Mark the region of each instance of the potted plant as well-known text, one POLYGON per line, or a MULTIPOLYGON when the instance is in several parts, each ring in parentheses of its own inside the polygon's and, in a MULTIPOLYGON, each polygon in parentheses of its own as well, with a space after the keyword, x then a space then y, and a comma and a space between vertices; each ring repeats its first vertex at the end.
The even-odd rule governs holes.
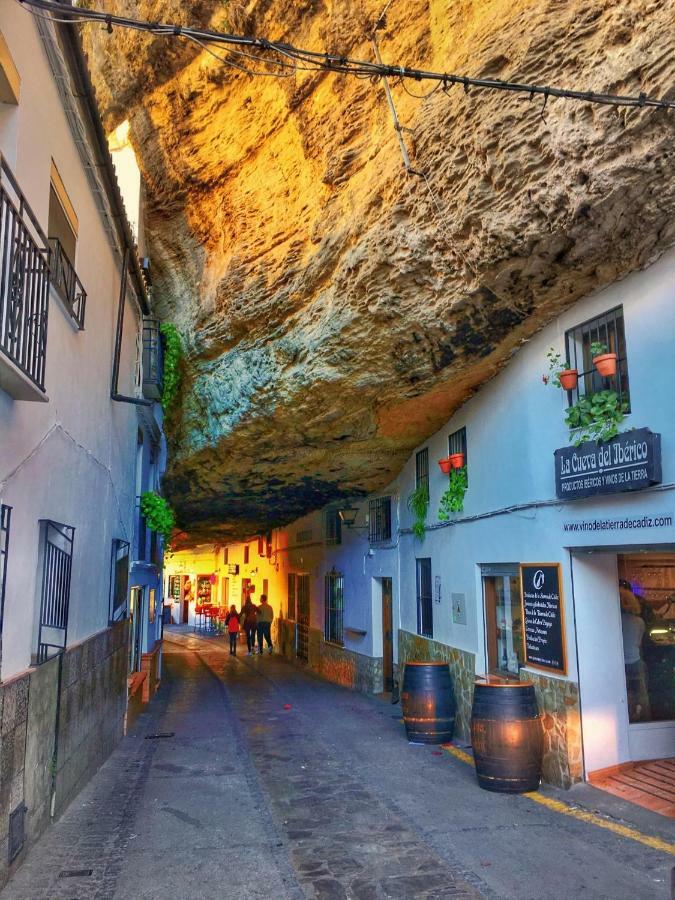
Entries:
POLYGON ((594 440, 605 443, 619 433, 619 426, 628 410, 627 402, 620 401, 618 394, 614 391, 606 390, 593 394, 585 394, 579 397, 576 403, 567 410, 565 416, 565 421, 570 431, 570 440, 576 447, 585 441, 594 440))
POLYGON ((448 475, 452 467, 451 456, 449 456, 438 460, 438 464, 440 468, 442 473, 448 475))
POLYGON ((578 381, 578 370, 573 368, 564 368, 560 355, 552 346, 547 353, 547 357, 549 361, 549 375, 544 375, 543 380, 545 384, 552 383, 555 387, 559 387, 567 391, 576 389, 578 381))
POLYGON ((459 468, 453 468, 450 473, 448 487, 442 496, 439 507, 438 516, 439 521, 449 521, 451 513, 462 512, 463 508, 464 497, 468 486, 467 468, 463 466, 459 468))
POLYGON ((464 453, 456 453, 452 454, 447 458, 450 460, 451 468, 454 469, 461 469, 464 465, 465 457, 464 453))
POLYGON ((429 492, 427 484, 420 484, 410 495, 408 499, 408 506, 415 518, 412 528, 413 533, 420 541, 424 541, 426 517, 429 501, 429 492))
POLYGON ((593 364, 601 376, 606 377, 615 376, 617 369, 617 354, 608 352, 608 346, 601 342, 592 342, 590 348, 593 364))

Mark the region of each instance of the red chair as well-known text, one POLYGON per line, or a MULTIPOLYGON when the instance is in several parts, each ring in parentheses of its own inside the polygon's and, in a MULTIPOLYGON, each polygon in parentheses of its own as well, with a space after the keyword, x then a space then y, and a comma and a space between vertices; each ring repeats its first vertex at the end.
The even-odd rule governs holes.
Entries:
POLYGON ((195 622, 194 626, 193 631, 197 631, 197 628, 201 629, 203 625, 204 607, 203 605, 195 605, 195 622), (200 618, 202 621, 198 621, 200 618))

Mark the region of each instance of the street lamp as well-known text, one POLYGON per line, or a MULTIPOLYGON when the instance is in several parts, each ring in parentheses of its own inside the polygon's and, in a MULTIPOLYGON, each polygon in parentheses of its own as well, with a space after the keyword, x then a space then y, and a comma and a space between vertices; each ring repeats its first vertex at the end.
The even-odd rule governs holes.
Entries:
POLYGON ((342 522, 349 528, 354 528, 358 512, 358 508, 349 506, 343 508, 338 511, 339 516, 342 522))

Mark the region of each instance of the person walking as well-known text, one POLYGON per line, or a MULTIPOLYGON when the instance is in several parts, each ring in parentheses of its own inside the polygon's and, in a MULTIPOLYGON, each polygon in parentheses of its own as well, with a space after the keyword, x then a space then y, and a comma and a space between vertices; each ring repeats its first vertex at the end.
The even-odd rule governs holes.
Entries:
POLYGON ((259 654, 263 654, 263 639, 266 641, 269 653, 273 653, 273 648, 271 638, 271 626, 274 616, 273 610, 269 603, 265 594, 261 594, 260 599, 260 604, 257 611, 257 632, 258 648, 259 654))
POLYGON ((237 641, 240 628, 240 619, 235 605, 232 605, 226 616, 225 621, 228 631, 230 643, 230 654, 236 656, 237 641))
POLYGON ((243 621, 244 628, 246 635, 248 652, 247 652, 248 657, 254 654, 255 648, 257 620, 257 614, 258 608, 252 601, 249 594, 247 594, 246 600, 240 612, 240 621, 243 621))

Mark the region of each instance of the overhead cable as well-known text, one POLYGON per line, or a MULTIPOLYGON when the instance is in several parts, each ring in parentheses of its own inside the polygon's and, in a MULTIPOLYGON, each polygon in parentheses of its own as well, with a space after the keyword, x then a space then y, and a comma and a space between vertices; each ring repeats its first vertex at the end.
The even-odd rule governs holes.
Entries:
POLYGON ((292 73, 278 71, 274 73, 251 70, 208 49, 212 45, 252 48, 262 54, 255 57, 260 63, 279 67, 281 61, 274 56, 287 57, 300 71, 330 72, 377 80, 388 77, 403 81, 434 82, 445 90, 454 85, 460 85, 467 91, 472 88, 500 91, 544 97, 545 103, 549 98, 568 100, 615 107, 675 109, 675 101, 652 97, 642 92, 637 95, 619 95, 602 92, 576 90, 496 79, 481 78, 360 60, 341 55, 308 50, 283 42, 167 23, 153 22, 114 15, 101 11, 69 6, 56 0, 16 0, 31 11, 40 10, 55 14, 62 21, 82 23, 100 23, 110 32, 116 27, 146 32, 156 36, 181 37, 201 45, 224 63, 252 76, 267 75, 282 77, 292 73))

